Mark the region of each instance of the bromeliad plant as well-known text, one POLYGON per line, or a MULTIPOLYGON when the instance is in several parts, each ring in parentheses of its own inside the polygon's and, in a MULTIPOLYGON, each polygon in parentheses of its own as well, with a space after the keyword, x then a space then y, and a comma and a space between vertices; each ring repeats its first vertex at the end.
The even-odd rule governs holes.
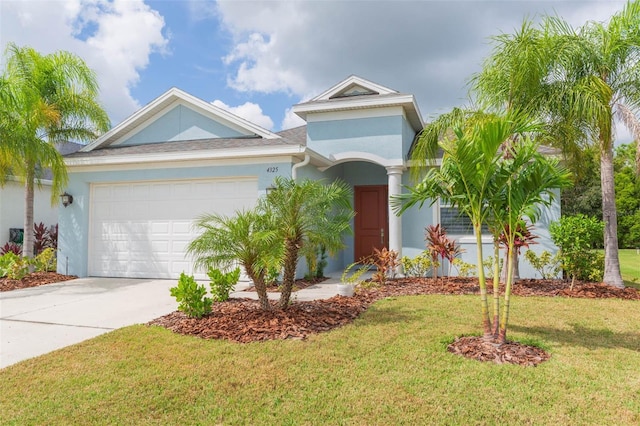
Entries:
POLYGON ((373 253, 367 260, 365 263, 369 264, 375 267, 376 271, 373 275, 372 279, 380 285, 384 285, 388 276, 394 277, 397 269, 400 264, 398 260, 398 253, 393 250, 388 250, 385 246, 381 249, 374 248, 373 253))
POLYGON ((449 276, 454 259, 458 257, 463 251, 461 247, 457 244, 455 240, 452 240, 447 236, 445 228, 441 228, 440 224, 436 225, 431 225, 425 228, 425 239, 427 242, 427 249, 431 256, 434 267, 433 270, 433 277, 437 279, 437 267, 446 259, 449 263, 449 276))

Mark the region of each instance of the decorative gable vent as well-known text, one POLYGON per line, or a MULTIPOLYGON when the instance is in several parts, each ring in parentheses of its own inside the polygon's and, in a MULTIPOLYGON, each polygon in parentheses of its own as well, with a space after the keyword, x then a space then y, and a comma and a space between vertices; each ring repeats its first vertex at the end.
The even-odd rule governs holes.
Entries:
POLYGON ((377 92, 359 85, 353 85, 335 95, 330 97, 330 99, 350 97, 356 96, 371 95, 379 95, 379 92, 377 92))

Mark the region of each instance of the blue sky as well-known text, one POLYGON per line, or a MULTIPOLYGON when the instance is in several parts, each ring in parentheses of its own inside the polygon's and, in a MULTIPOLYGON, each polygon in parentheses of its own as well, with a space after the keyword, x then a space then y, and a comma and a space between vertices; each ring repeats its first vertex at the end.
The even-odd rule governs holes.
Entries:
POLYGON ((489 36, 511 32, 527 17, 534 19, 545 13, 558 14, 574 25, 581 25, 587 20, 605 21, 625 4, 621 1, 580 1, 574 0, 514 1, 426 1, 387 0, 383 1, 276 1, 74 0, 1 0, 0 5, 0 47, 12 42, 21 45, 29 45, 44 53, 63 49, 79 54, 97 72, 102 91, 101 99, 114 125, 174 85, 208 102, 212 102, 273 131, 304 124, 288 110, 291 106, 319 94, 353 73, 402 92, 414 94, 425 120, 466 102, 465 83, 489 52, 489 36))

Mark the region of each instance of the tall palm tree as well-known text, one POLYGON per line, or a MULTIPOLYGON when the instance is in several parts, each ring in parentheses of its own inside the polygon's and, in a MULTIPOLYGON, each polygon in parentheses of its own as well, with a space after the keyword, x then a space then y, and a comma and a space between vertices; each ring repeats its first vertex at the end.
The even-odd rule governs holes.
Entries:
POLYGON ((195 267, 214 268, 225 270, 230 270, 239 263, 244 269, 247 276, 253 281, 262 310, 270 310, 271 306, 268 299, 265 280, 266 273, 270 267, 278 265, 281 261, 283 247, 278 233, 269 221, 267 216, 254 210, 238 211, 232 218, 216 214, 203 215, 194 223, 194 227, 200 231, 200 235, 190 242, 187 252, 195 256, 195 267))
POLYGON ((259 203, 259 208, 274 219, 274 223, 283 243, 283 281, 279 307, 285 310, 288 306, 295 279, 296 269, 301 250, 305 244, 322 245, 330 255, 344 247, 343 237, 345 233, 351 232, 350 222, 354 215, 351 203, 352 192, 349 186, 339 180, 328 184, 308 179, 298 182, 289 178, 277 177, 274 181, 274 188, 259 203))
POLYGON ((1 86, 5 86, 5 92, 10 94, 11 103, 3 105, 0 120, 0 161, 10 168, 10 173, 22 179, 25 184, 25 206, 23 256, 33 256, 33 211, 34 189, 45 169, 50 169, 53 175, 52 194, 53 205, 67 183, 68 178, 64 161, 56 148, 56 144, 72 140, 79 141, 89 141, 108 129, 110 125, 107 114, 97 101, 99 91, 95 75, 80 58, 68 52, 61 51, 47 55, 42 55, 30 47, 20 47, 9 43, 5 54, 6 68, 3 73, 1 86))
MULTIPOLYGON (((489 114, 479 111, 467 111, 458 109, 447 115, 441 117, 425 128, 419 137, 413 158, 419 159, 422 153, 436 153, 432 143, 437 140, 437 145, 443 152, 441 167, 430 167, 420 182, 406 193, 398 197, 395 207, 400 213, 415 205, 421 206, 426 202, 433 204, 439 199, 455 207, 463 214, 468 216, 473 226, 477 247, 477 269, 480 289, 482 321, 485 338, 492 339, 494 335, 489 316, 486 281, 483 265, 482 225, 487 223, 491 214, 490 201, 495 199, 505 186, 510 176, 500 173, 502 159, 501 150, 504 144, 516 135, 520 135, 538 129, 526 117, 514 113, 501 115, 489 114)), ((497 317, 498 306, 494 306, 494 318, 497 317)))
POLYGON ((531 223, 535 223, 542 212, 542 207, 551 205, 555 198, 555 191, 571 184, 570 173, 565 167, 560 165, 558 159, 546 157, 539 153, 539 145, 528 135, 523 135, 502 146, 502 159, 495 177, 500 187, 493 198, 487 201, 491 214, 493 223, 498 225, 507 245, 507 260, 506 264, 507 278, 505 282, 504 302, 499 325, 494 323, 494 336, 499 343, 505 343, 510 307, 510 299, 513 282, 514 264, 517 260, 516 239, 522 236, 519 230, 527 228, 522 220, 526 219, 531 223))
MULTIPOLYGON (((487 59, 481 73, 472 79, 472 87, 482 101, 495 106, 525 109, 546 121, 551 142, 562 148, 567 156, 575 158, 585 145, 596 145, 600 151, 603 218, 604 222, 605 268, 603 281, 611 286, 624 287, 620 272, 618 252, 617 219, 613 173, 613 152, 616 118, 627 126, 636 139, 640 139, 640 123, 637 116, 640 108, 640 1, 631 1, 607 23, 589 22, 576 30, 559 17, 545 17, 540 27, 534 28, 527 20, 516 34, 496 37, 493 54, 487 59)), ((637 169, 640 173, 640 150, 636 156, 637 169)))

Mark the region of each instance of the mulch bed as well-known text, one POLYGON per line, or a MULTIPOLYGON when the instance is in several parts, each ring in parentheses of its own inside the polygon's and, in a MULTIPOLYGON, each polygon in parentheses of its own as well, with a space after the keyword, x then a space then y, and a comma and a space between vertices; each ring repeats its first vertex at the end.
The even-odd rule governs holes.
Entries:
MULTIPOLYGON (((388 281, 383 287, 360 288, 352 299, 338 296, 325 300, 306 302, 295 302, 286 310, 278 310, 274 301, 272 311, 261 311, 257 301, 249 299, 232 299, 227 302, 215 304, 211 314, 201 319, 189 318, 177 311, 147 323, 164 327, 177 333, 205 338, 225 339, 243 343, 268 340, 287 339, 304 339, 310 335, 331 330, 351 322, 373 302, 388 297, 428 294, 479 294, 478 279, 470 278, 450 278, 430 279, 406 278, 388 281)), ((524 365, 536 365, 549 359, 550 355, 539 348, 510 341, 501 345, 486 341, 480 337, 466 336, 457 338, 448 348, 449 352, 477 360, 524 365)), ((570 283, 559 280, 521 280, 514 287, 513 294, 523 296, 571 297, 592 298, 616 298, 640 301, 640 292, 632 288, 615 289, 603 284, 578 282, 571 291, 570 283)))
MULTIPOLYGON (((214 304, 212 313, 200 319, 189 318, 181 312, 177 311, 151 321, 148 325, 162 326, 177 333, 208 339, 225 339, 243 343, 282 339, 304 339, 310 335, 331 330, 352 322, 374 302, 383 298, 410 295, 439 294, 457 295, 462 294, 479 294, 478 279, 453 277, 436 279, 424 278, 406 278, 388 281, 383 287, 360 288, 354 297, 349 298, 338 296, 325 300, 293 302, 287 310, 278 310, 276 301, 272 302, 273 311, 262 311, 257 301, 246 298, 231 299, 227 302, 214 304)), ((481 361, 526 365, 536 365, 549 359, 550 355, 539 348, 510 341, 499 345, 474 336, 463 336, 456 339, 448 348, 449 352, 481 361)), ((630 300, 640 300, 640 291, 633 288, 617 289, 600 283, 578 282, 570 290, 570 283, 562 280, 521 280, 514 285, 513 294, 520 296, 562 297, 583 298, 614 298, 630 300)), ((48 272, 31 274, 21 280, 0 279, 0 292, 43 285, 73 279, 77 277, 48 272)), ((295 284, 298 289, 305 288, 316 283, 300 280, 295 284)))
MULTIPOLYGON (((327 280, 329 277, 320 277, 322 278, 317 278, 309 280, 305 279, 299 279, 295 280, 294 285, 292 291, 298 291, 322 282, 327 280)), ((278 285, 271 285, 267 287, 267 292, 277 293, 281 292, 281 287, 278 285)), ((255 292, 255 286, 251 286, 242 291, 251 292, 255 292)))
POLYGON ((0 292, 9 291, 18 289, 34 287, 49 284, 71 280, 77 278, 76 276, 59 274, 54 272, 36 272, 28 275, 20 280, 14 280, 6 278, 0 278, 0 292))

